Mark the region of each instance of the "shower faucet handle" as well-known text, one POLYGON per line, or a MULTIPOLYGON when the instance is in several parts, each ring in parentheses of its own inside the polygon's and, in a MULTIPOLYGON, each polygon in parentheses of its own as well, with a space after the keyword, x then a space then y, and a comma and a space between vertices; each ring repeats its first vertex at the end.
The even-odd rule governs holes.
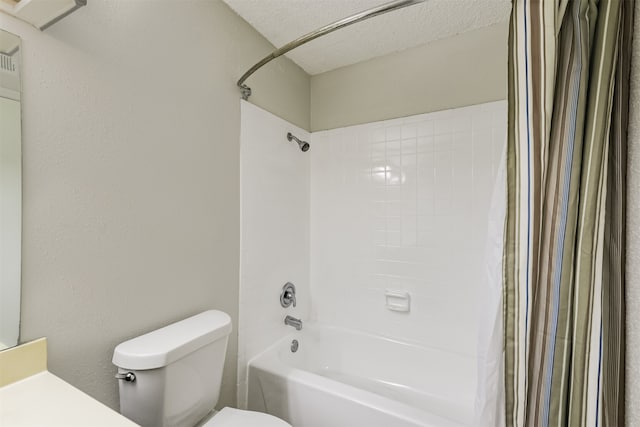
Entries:
POLYGON ((280 302, 282 307, 286 308, 291 305, 296 306, 296 297, 295 295, 296 291, 295 286, 291 282, 287 282, 283 287, 280 297, 280 302))

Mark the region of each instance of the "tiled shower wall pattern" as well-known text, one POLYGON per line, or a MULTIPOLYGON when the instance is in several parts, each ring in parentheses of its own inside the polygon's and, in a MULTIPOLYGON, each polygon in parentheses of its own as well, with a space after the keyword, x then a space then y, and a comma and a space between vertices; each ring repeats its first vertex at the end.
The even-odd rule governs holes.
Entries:
POLYGON ((283 320, 287 314, 307 320, 309 316, 309 247, 309 182, 310 156, 299 149, 297 143, 286 141, 287 131, 304 140, 309 140, 310 134, 246 101, 241 101, 241 226, 239 318, 238 379, 238 402, 240 407, 246 407, 247 373, 247 362, 294 329, 284 325, 283 320), (282 287, 288 281, 294 282, 297 289, 297 307, 282 308, 279 299, 282 287))
POLYGON ((483 263, 491 198, 506 139, 506 101, 491 103, 321 132, 312 134, 311 161, 311 268, 312 315, 319 321, 361 330, 473 356, 476 351, 478 317, 483 313, 477 303, 479 294, 486 285, 483 263), (409 291, 411 308, 409 313, 394 312, 385 307, 386 289, 409 291))

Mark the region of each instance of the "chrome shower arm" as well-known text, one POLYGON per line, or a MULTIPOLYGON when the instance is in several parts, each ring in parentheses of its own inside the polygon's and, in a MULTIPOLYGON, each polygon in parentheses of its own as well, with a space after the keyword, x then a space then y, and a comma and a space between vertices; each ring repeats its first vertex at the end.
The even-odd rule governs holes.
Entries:
POLYGON ((342 28, 373 17, 399 9, 426 1, 427 0, 395 0, 353 15, 334 22, 302 36, 295 40, 275 50, 270 54, 266 56, 241 76, 236 85, 241 89, 242 98, 247 100, 251 94, 251 88, 244 84, 245 80, 263 66, 276 58, 308 42, 342 28))

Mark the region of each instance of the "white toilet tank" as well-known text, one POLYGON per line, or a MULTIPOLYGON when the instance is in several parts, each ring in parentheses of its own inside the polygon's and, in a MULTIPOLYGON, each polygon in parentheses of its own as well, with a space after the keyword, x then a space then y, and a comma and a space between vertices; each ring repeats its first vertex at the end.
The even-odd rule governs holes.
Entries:
POLYGON ((122 343, 115 348, 112 362, 119 368, 118 373, 132 373, 136 376, 134 381, 119 380, 120 412, 128 418, 144 427, 192 427, 215 407, 218 401, 228 338, 231 331, 231 319, 225 312, 210 310, 122 343))

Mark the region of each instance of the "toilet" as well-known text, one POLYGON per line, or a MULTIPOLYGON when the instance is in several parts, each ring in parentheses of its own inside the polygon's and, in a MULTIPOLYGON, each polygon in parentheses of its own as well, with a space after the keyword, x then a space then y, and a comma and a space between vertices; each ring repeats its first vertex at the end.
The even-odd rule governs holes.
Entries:
POLYGON ((225 312, 210 310, 122 343, 115 348, 112 361, 118 368, 120 410, 123 415, 144 427, 292 427, 288 423, 274 416, 258 412, 227 408, 215 413, 214 408, 218 402, 228 338, 232 328, 230 318, 225 312))

